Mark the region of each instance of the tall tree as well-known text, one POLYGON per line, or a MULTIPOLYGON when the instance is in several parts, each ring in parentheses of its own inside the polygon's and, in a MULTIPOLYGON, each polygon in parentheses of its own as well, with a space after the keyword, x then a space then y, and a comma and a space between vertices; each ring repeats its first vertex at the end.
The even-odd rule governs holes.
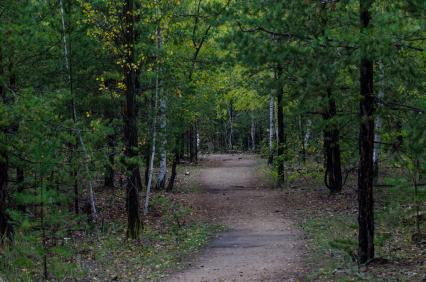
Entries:
POLYGON ((373 0, 360 0, 360 27, 361 31, 360 36, 361 47, 360 70, 360 116, 361 120, 359 138, 359 151, 360 157, 358 175, 358 191, 359 213, 358 217, 359 229, 358 239, 359 241, 358 253, 359 257, 359 262, 363 264, 367 263, 374 258, 374 211, 373 188, 374 171, 373 162, 374 138, 374 119, 373 115, 375 106, 373 87, 373 60, 369 51, 369 46, 368 41, 371 16, 370 11, 373 0))
MULTIPOLYGON (((325 170, 325 184, 330 190, 332 194, 341 192, 343 183, 341 165, 340 146, 339 142, 340 136, 339 130, 335 124, 329 123, 323 133, 324 135, 324 148, 325 170)), ((330 86, 326 91, 326 105, 322 115, 324 120, 328 122, 336 116, 337 112, 336 102, 332 95, 330 86)))
POLYGON ((271 91, 270 95, 269 106, 269 126, 268 145, 269 153, 268 160, 268 164, 271 165, 273 164, 274 153, 273 149, 274 135, 274 119, 275 105, 275 101, 274 96, 271 91))
POLYGON ((277 86, 276 84, 277 104, 277 133, 278 131, 277 138, 278 154, 277 158, 278 164, 277 168, 278 180, 279 185, 283 185, 285 182, 285 170, 284 161, 285 155, 284 157, 285 152, 284 127, 284 116, 283 101, 284 91, 282 83, 283 77, 283 68, 279 63, 276 70, 276 80, 277 86))
POLYGON ((137 159, 139 154, 138 145, 137 111, 136 104, 136 77, 137 65, 135 61, 135 38, 134 23, 135 19, 134 0, 125 0, 123 8, 124 26, 124 36, 123 34, 125 53, 125 63, 123 67, 124 82, 126 86, 125 93, 125 103, 123 116, 124 120, 124 133, 126 161, 127 179, 127 202, 128 224, 127 234, 130 238, 135 239, 139 238, 142 227, 142 222, 140 218, 139 208, 140 204, 139 199, 139 192, 142 188, 142 184, 139 167, 137 159))

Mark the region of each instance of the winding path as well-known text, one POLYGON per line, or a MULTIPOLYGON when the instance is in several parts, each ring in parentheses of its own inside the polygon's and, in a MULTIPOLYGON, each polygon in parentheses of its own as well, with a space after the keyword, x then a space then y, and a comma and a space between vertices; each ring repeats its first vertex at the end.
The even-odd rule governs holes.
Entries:
POLYGON ((286 208, 280 191, 270 189, 266 183, 262 171, 262 160, 250 155, 212 155, 204 162, 200 172, 199 179, 203 191, 197 197, 194 204, 205 209, 209 217, 213 222, 223 224, 227 227, 227 231, 220 234, 197 256, 190 261, 185 263, 186 269, 171 276, 168 281, 300 281, 301 263, 303 252, 302 234, 298 231, 294 224, 286 215, 286 208))

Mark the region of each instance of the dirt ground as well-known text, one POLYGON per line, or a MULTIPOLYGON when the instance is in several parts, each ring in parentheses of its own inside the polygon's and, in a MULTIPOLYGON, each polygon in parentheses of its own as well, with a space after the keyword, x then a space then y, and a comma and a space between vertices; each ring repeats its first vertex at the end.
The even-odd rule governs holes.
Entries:
POLYGON ((167 281, 298 281, 302 280, 303 267, 302 260, 305 251, 302 233, 298 230, 296 225, 290 218, 282 192, 277 189, 273 190, 267 182, 262 171, 262 160, 252 155, 211 155, 204 161, 197 177, 201 191, 194 197, 192 205, 204 214, 211 222, 225 225, 226 231, 219 234, 203 251, 184 263, 184 270, 171 275, 167 281))

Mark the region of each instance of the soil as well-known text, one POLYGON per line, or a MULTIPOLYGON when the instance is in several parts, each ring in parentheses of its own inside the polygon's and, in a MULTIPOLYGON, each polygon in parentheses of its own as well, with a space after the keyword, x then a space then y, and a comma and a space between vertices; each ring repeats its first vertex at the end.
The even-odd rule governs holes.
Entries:
POLYGON ((281 190, 274 188, 272 184, 268 184, 262 168, 264 161, 253 155, 235 155, 212 155, 203 161, 197 177, 201 191, 191 201, 196 210, 204 214, 204 218, 211 222, 224 225, 226 231, 218 234, 204 250, 184 263, 184 270, 171 275, 166 281, 302 281, 304 248, 303 234, 299 231, 297 226, 291 218, 289 208, 281 190))

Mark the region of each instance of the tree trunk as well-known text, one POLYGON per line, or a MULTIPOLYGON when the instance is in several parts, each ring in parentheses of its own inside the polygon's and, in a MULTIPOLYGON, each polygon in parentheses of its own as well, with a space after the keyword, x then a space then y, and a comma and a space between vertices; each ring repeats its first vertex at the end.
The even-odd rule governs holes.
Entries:
POLYGON ((185 158, 185 133, 182 133, 182 134, 179 144, 180 142, 179 149, 179 162, 180 164, 180 160, 185 158))
POLYGON ((278 164, 277 168, 278 178, 278 183, 281 187, 285 182, 284 163, 285 146, 284 137, 284 123, 283 100, 283 87, 281 82, 283 70, 281 65, 278 65, 276 74, 277 86, 277 126, 278 138, 277 142, 278 150, 278 164))
MULTIPOLYGON (((326 124, 327 127, 324 131, 324 146, 325 168, 325 184, 330 190, 331 194, 340 193, 342 189, 342 181, 341 158, 340 147, 339 143, 340 133, 336 125, 332 124, 326 124)), ((335 99, 331 97, 331 90, 329 87, 327 90, 327 107, 323 115, 324 120, 330 122, 336 115, 337 111, 335 99)))
MULTIPOLYGON (((90 158, 80 129, 77 124, 77 113, 73 88, 72 70, 71 68, 70 51, 68 48, 72 49, 70 41, 68 47, 67 34, 67 30, 65 26, 65 14, 62 0, 59 1, 60 6, 62 29, 62 35, 64 50, 64 59, 65 67, 67 71, 67 76, 71 98, 71 110, 75 129, 77 137, 82 149, 84 157, 84 165, 86 176, 90 179, 88 180, 89 192, 89 201, 91 209, 91 220, 96 221, 97 219, 97 212, 95 203, 95 199, 93 185, 92 181, 90 177, 90 171, 88 165, 90 158)), ((78 201, 78 198, 75 198, 75 201, 78 201)))
MULTIPOLYGON (((381 133, 382 121, 381 116, 377 115, 375 123, 374 146, 373 156, 374 178, 376 183, 378 180, 379 175, 380 153, 381 147, 380 149, 381 137, 381 133)), ((382 63, 379 64, 380 68, 380 79, 381 83, 380 88, 378 95, 379 101, 380 106, 384 97, 384 68, 382 63)))
POLYGON ((126 87, 125 93, 124 124, 125 155, 127 159, 126 163, 127 175, 127 198, 128 225, 127 236, 133 239, 139 238, 142 227, 142 224, 139 213, 139 192, 142 186, 138 163, 133 160, 139 156, 138 147, 137 114, 136 103, 136 72, 134 67, 135 63, 134 55, 135 48, 134 19, 133 0, 125 0, 123 11, 125 28, 124 35, 125 45, 128 49, 126 53, 126 63, 124 66, 124 80, 126 87))
POLYGON ((194 133, 193 137, 194 137, 193 141, 194 145, 193 144, 194 151, 194 155, 195 163, 198 163, 198 159, 199 141, 199 135, 197 123, 196 121, 194 124, 194 133))
POLYGON ((194 141, 193 143, 194 137, 193 127, 191 124, 188 136, 188 141, 189 153, 190 161, 191 163, 195 161, 194 150, 194 141))
POLYGON ((229 129, 228 140, 228 149, 232 151, 233 149, 233 107, 232 100, 229 104, 228 109, 229 121, 228 119, 229 125, 229 129))
POLYGON ((171 192, 173 189, 177 174, 177 165, 179 162, 179 154, 178 145, 175 149, 175 152, 173 161, 171 174, 167 188, 167 191, 171 192))
MULTIPOLYGON (((367 46, 361 45, 361 51, 360 74, 360 92, 361 96, 360 105, 360 117, 361 119, 359 141, 359 149, 360 157, 358 175, 358 191, 359 213, 358 219, 359 225, 359 232, 358 236, 359 244, 358 248, 359 262, 363 264, 367 263, 374 258, 374 211, 373 188, 373 177, 374 179, 373 164, 374 132, 374 117, 373 119, 374 107, 373 78, 373 61, 368 56, 367 46)), ((362 35, 367 36, 370 19, 370 15, 369 10, 372 4, 372 0, 360 0, 360 11, 361 31, 362 35)))
POLYGON ((254 115, 255 114, 251 113, 251 150, 254 152, 256 149, 256 142, 255 138, 256 138, 255 134, 256 134, 255 128, 255 124, 254 115))
POLYGON ((145 159, 144 157, 145 163, 145 167, 144 176, 145 186, 149 185, 148 184, 149 178, 149 167, 150 163, 151 147, 151 143, 150 141, 146 144, 146 148, 144 150, 145 159))
POLYGON ((157 31, 157 64, 156 77, 155 92, 153 112, 152 135, 152 146, 149 167, 149 173, 148 182, 145 199, 144 208, 144 215, 147 215, 149 210, 149 203, 152 184, 155 155, 156 150, 157 118, 157 107, 158 99, 161 94, 160 81, 159 53, 162 42, 161 44, 160 28, 158 26, 157 31))
MULTIPOLYGON (((167 106, 166 97, 164 97, 164 92, 162 87, 160 93, 159 117, 160 121, 160 125, 159 136, 161 140, 160 143, 160 165, 159 169, 160 169, 156 185, 157 190, 162 190, 165 188, 167 173, 167 138, 166 129, 167 123, 166 116, 167 106)), ((161 33, 161 29, 159 28, 157 33, 158 39, 158 44, 159 52, 162 48, 163 44, 163 39, 161 33)), ((161 68, 159 68, 160 74, 161 72, 161 68)))
POLYGON ((274 154, 273 149, 274 129, 274 120, 275 104, 274 97, 272 93, 270 94, 269 109, 269 153, 268 164, 272 166, 274 154))
POLYGON ((308 149, 309 142, 311 135, 311 120, 308 119, 306 125, 306 129, 304 134, 304 138, 303 143, 304 141, 304 145, 305 151, 307 147, 308 149))
POLYGON ((195 141, 194 139, 195 145, 195 158, 197 164, 198 162, 198 156, 200 145, 200 136, 198 128, 198 124, 196 121, 195 126, 195 141))
POLYGON ((79 187, 77 179, 78 179, 78 171, 76 168, 72 168, 72 170, 71 174, 73 178, 74 200, 74 212, 75 214, 79 214, 80 213, 80 209, 79 192, 79 187))

